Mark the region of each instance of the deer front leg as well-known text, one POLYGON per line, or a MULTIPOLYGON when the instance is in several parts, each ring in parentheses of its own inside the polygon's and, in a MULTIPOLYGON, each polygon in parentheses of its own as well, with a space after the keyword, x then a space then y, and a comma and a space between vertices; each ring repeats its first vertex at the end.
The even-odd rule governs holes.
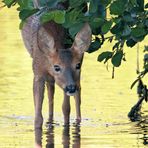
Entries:
POLYGON ((42 112, 42 106, 44 95, 44 87, 45 83, 44 79, 37 76, 34 77, 33 88, 34 98, 35 114, 35 124, 34 122, 35 126, 35 129, 42 128, 43 121, 42 112))
POLYGON ((63 102, 62 109, 64 116, 64 125, 68 125, 69 123, 70 109, 70 96, 66 95, 65 91, 64 93, 64 98, 63 102))
POLYGON ((54 106, 54 95, 55 85, 54 87, 55 83, 53 79, 52 81, 48 82, 47 83, 48 98, 49 102, 49 119, 48 120, 50 124, 53 122, 53 116, 54 112, 53 114, 54 106))
POLYGON ((75 99, 76 113, 76 122, 78 125, 81 121, 81 107, 80 109, 81 105, 81 90, 79 87, 79 90, 77 92, 74 97, 75 99))

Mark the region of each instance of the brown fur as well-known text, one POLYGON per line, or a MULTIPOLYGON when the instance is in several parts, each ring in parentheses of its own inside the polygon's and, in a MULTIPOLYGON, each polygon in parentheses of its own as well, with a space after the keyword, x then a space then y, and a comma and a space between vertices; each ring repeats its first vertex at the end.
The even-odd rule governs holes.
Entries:
POLYGON ((63 89, 64 95, 64 99, 62 107, 64 116, 64 123, 67 124, 69 123, 70 107, 70 102, 69 98, 72 94, 74 96, 76 104, 76 118, 77 122, 81 122, 81 114, 80 107, 81 101, 80 76, 81 70, 76 68, 78 63, 80 66, 82 63, 84 53, 88 48, 90 44, 91 40, 91 31, 89 25, 86 23, 79 33, 76 35, 75 40, 71 48, 67 49, 64 48, 64 30, 61 25, 59 25, 51 21, 43 25, 41 24, 39 18, 41 17, 37 15, 32 15, 27 21, 22 30, 22 34, 25 45, 33 59, 33 70, 34 74, 33 89, 34 96, 35 112, 35 128, 41 128, 43 123, 42 110, 42 106, 44 95, 44 87, 46 82, 47 86, 49 103, 49 122, 51 123, 53 119, 53 115, 54 93, 54 86, 55 82, 63 89), (56 66, 60 67, 60 71, 56 71, 56 66))

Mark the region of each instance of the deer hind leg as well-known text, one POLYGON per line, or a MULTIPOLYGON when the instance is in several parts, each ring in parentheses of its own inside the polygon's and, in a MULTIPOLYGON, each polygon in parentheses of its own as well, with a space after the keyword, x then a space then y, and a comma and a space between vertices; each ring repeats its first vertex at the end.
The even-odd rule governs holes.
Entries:
POLYGON ((42 128, 43 121, 42 110, 42 106, 44 95, 44 88, 45 82, 43 78, 36 76, 34 76, 33 89, 34 97, 35 113, 35 129, 42 128))
POLYGON ((53 121, 54 109, 54 96, 55 86, 55 82, 53 79, 52 81, 48 81, 47 84, 48 97, 49 103, 49 119, 48 120, 50 125, 53 121))
POLYGON ((64 93, 64 98, 62 108, 63 113, 64 117, 64 125, 69 125, 69 120, 70 116, 69 118, 70 114, 70 109, 71 111, 70 104, 70 96, 67 96, 65 92, 64 93))

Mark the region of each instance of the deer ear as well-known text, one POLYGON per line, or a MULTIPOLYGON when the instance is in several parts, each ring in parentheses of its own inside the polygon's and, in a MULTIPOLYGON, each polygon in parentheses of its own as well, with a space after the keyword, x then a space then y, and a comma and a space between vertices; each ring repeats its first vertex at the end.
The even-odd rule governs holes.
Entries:
POLYGON ((91 38, 92 34, 91 29, 88 23, 85 23, 82 29, 78 32, 76 36, 73 44, 72 47, 74 50, 80 53, 83 53, 88 50, 89 47, 91 43, 91 38))
POLYGON ((38 46, 40 50, 44 52, 46 54, 50 53, 54 53, 56 51, 55 46, 54 38, 42 27, 41 27, 38 32, 37 41, 38 46))

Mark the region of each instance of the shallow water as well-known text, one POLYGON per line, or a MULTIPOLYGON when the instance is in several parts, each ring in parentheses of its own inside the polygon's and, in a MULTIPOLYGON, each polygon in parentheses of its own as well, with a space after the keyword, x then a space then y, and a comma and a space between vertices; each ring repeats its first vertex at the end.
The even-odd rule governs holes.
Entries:
MULTIPOLYGON (((128 119, 127 115, 131 108, 137 101, 136 89, 130 90, 130 85, 136 77, 135 71, 136 69, 136 47, 132 49, 124 49, 130 51, 126 56, 127 62, 123 64, 120 68, 115 70, 115 80, 111 79, 111 73, 112 69, 109 65, 109 73, 103 64, 96 61, 98 53, 92 54, 86 54, 82 70, 82 122, 80 126, 74 126, 75 111, 73 98, 71 98, 71 104, 72 108, 71 115, 71 123, 70 127, 63 127, 63 120, 61 108, 62 100, 62 92, 58 87, 56 88, 55 103, 55 123, 53 127, 49 128, 46 127, 46 123, 48 115, 47 98, 45 96, 43 109, 44 121, 43 131, 38 131, 34 132, 33 127, 34 111, 32 95, 32 78, 31 59, 23 46, 19 30, 18 29, 19 22, 16 11, 5 9, 0 10, 0 78, 0 148, 30 148, 35 146, 35 136, 39 145, 42 142, 43 147, 52 148, 54 147, 59 148, 63 147, 66 148, 70 147, 77 148, 109 148, 120 147, 118 148, 145 147, 148 143, 148 122, 147 118, 148 112, 148 105, 144 102, 141 114, 141 120, 136 122, 132 122, 128 119)), ((109 49, 109 45, 107 43, 101 51, 109 49)), ((145 42, 139 45, 142 52, 145 42)))

